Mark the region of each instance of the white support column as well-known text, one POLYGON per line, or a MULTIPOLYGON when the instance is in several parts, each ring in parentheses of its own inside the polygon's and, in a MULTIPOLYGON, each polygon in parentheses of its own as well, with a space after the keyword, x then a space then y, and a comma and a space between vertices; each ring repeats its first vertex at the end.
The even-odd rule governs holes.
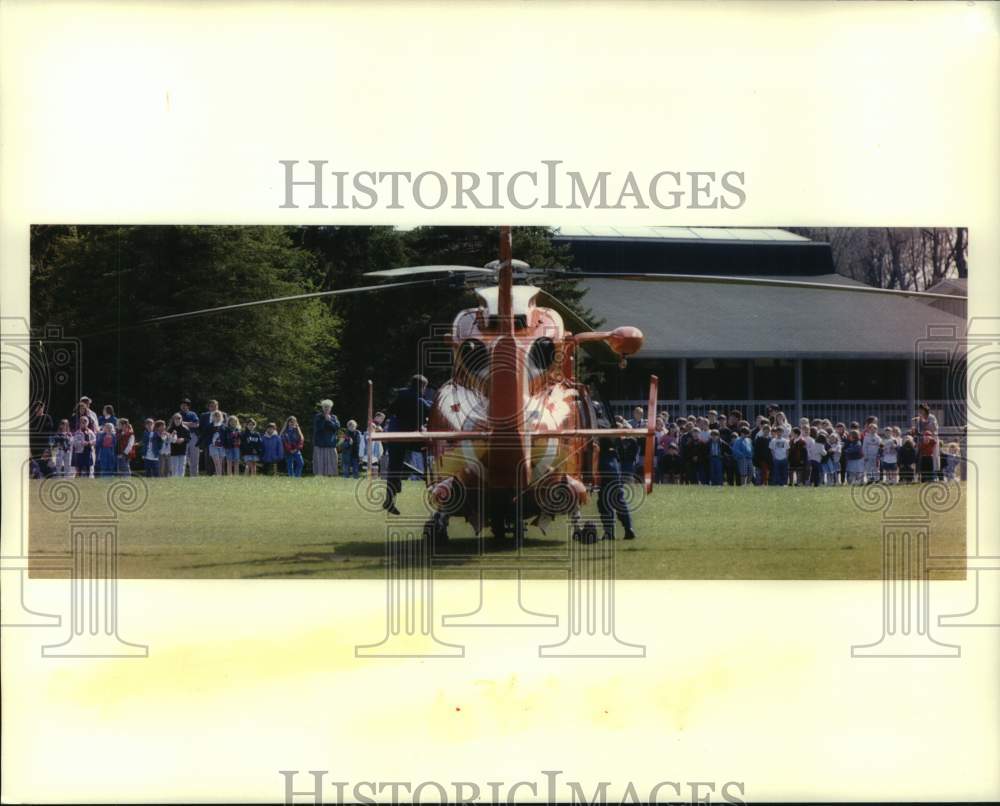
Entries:
POLYGON ((685 357, 678 360, 678 398, 679 406, 678 411, 682 414, 686 414, 687 402, 687 364, 688 360, 685 357))
POLYGON ((906 396, 908 408, 908 417, 914 416, 916 406, 917 390, 917 383, 916 360, 912 358, 906 360, 906 373, 905 378, 906 392, 906 396))
POLYGON ((804 416, 803 413, 803 362, 801 358, 796 358, 794 365, 794 380, 795 402, 796 413, 795 418, 796 421, 804 416))

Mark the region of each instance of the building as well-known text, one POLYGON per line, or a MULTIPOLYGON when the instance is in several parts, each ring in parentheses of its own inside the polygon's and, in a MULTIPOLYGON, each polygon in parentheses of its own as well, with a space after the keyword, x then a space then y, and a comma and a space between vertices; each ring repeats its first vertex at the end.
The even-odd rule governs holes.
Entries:
POLYGON ((606 369, 602 392, 611 407, 620 413, 645 403, 650 372, 660 377, 660 408, 672 415, 738 408, 749 418, 776 402, 792 417, 826 417, 847 422, 876 414, 881 424, 908 425, 918 402, 927 401, 944 428, 959 429, 964 425, 964 371, 960 351, 951 350, 944 361, 936 341, 957 342, 965 332, 965 318, 905 296, 839 292, 816 288, 763 287, 712 282, 712 276, 758 277, 847 286, 862 284, 835 272, 830 246, 778 229, 737 229, 658 227, 644 228, 577 227, 558 230, 556 241, 569 247, 575 269, 612 274, 609 278, 580 280, 587 292, 583 302, 604 326, 636 325, 645 333, 644 347, 621 369, 606 369), (612 276, 631 273, 703 275, 706 281, 672 282, 630 280, 612 276))

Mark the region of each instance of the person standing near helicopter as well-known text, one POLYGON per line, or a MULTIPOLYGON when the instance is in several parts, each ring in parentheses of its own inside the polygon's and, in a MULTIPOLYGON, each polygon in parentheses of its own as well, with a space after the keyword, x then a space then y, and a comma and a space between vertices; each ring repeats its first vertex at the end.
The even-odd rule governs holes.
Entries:
MULTIPOLYGON (((388 410, 388 432, 411 432, 419 430, 424 424, 431 410, 432 403, 426 396, 428 381, 423 375, 417 374, 411 377, 409 386, 397 389, 395 398, 388 410)), ((405 460, 409 451, 420 449, 418 444, 392 442, 387 444, 388 463, 387 478, 387 492, 383 507, 388 513, 395 515, 400 514, 395 504, 396 498, 402 490, 405 460)))
MULTIPOLYGON (((636 539, 631 514, 625 494, 621 461, 624 455, 623 440, 619 437, 599 438, 598 470, 600 481, 598 500, 598 507, 603 527, 602 540, 614 540, 614 524, 616 515, 625 530, 624 539, 629 540, 636 539)), ((600 403, 593 402, 596 423, 599 428, 611 428, 610 422, 607 418, 600 403)), ((631 467, 626 470, 631 476, 631 467)))

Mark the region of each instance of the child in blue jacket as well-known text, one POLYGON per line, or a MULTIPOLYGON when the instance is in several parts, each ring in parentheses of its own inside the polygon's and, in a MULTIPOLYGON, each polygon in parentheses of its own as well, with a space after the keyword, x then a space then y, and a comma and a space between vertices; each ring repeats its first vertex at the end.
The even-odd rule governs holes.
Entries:
POLYGON ((146 430, 143 435, 143 461, 146 478, 155 478, 159 476, 160 455, 166 432, 166 423, 162 420, 151 421, 147 419, 145 424, 146 430))
POLYGON ((304 445, 304 437, 295 416, 289 416, 282 431, 281 438, 285 454, 288 476, 297 478, 301 477, 304 464, 302 449, 304 445))
POLYGON ((744 486, 751 484, 753 476, 753 444, 750 438, 750 431, 749 427, 743 427, 733 441, 731 447, 732 453, 736 463, 737 476, 739 485, 744 486))
POLYGON ((255 475, 257 464, 261 461, 262 447, 262 436, 257 429, 256 422, 253 418, 249 418, 243 431, 241 449, 246 475, 255 475))
POLYGON ((264 473, 268 475, 275 475, 278 462, 282 461, 284 452, 282 440, 277 431, 276 423, 270 422, 261 438, 261 461, 264 473))

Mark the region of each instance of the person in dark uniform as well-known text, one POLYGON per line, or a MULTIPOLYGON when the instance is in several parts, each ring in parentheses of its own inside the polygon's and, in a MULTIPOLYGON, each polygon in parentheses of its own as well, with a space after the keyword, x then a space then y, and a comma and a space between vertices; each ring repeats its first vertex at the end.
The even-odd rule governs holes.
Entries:
POLYGON ((31 416, 29 422, 29 436, 30 454, 32 458, 39 458, 48 446, 49 438, 55 433, 55 429, 52 417, 47 413, 44 401, 38 400, 33 403, 31 409, 31 416))
MULTIPOLYGON (((426 377, 418 374, 412 377, 408 386, 396 390, 395 398, 388 410, 389 418, 387 431, 407 432, 420 430, 430 412, 432 404, 426 396, 428 382, 426 377)), ((388 443, 387 448, 388 459, 387 480, 387 493, 383 508, 391 514, 398 515, 399 512, 395 505, 396 496, 401 492, 402 487, 401 483, 405 473, 405 460, 408 452, 419 449, 420 444, 404 443, 388 443)))
MULTIPOLYGON (((621 460, 625 455, 622 438, 617 437, 599 438, 598 466, 600 481, 598 504, 603 529, 602 540, 614 540, 614 523, 616 514, 625 530, 625 540, 631 540, 636 538, 623 484, 621 460)), ((595 402, 594 407, 598 428, 612 428, 603 410, 600 403, 595 402)))

